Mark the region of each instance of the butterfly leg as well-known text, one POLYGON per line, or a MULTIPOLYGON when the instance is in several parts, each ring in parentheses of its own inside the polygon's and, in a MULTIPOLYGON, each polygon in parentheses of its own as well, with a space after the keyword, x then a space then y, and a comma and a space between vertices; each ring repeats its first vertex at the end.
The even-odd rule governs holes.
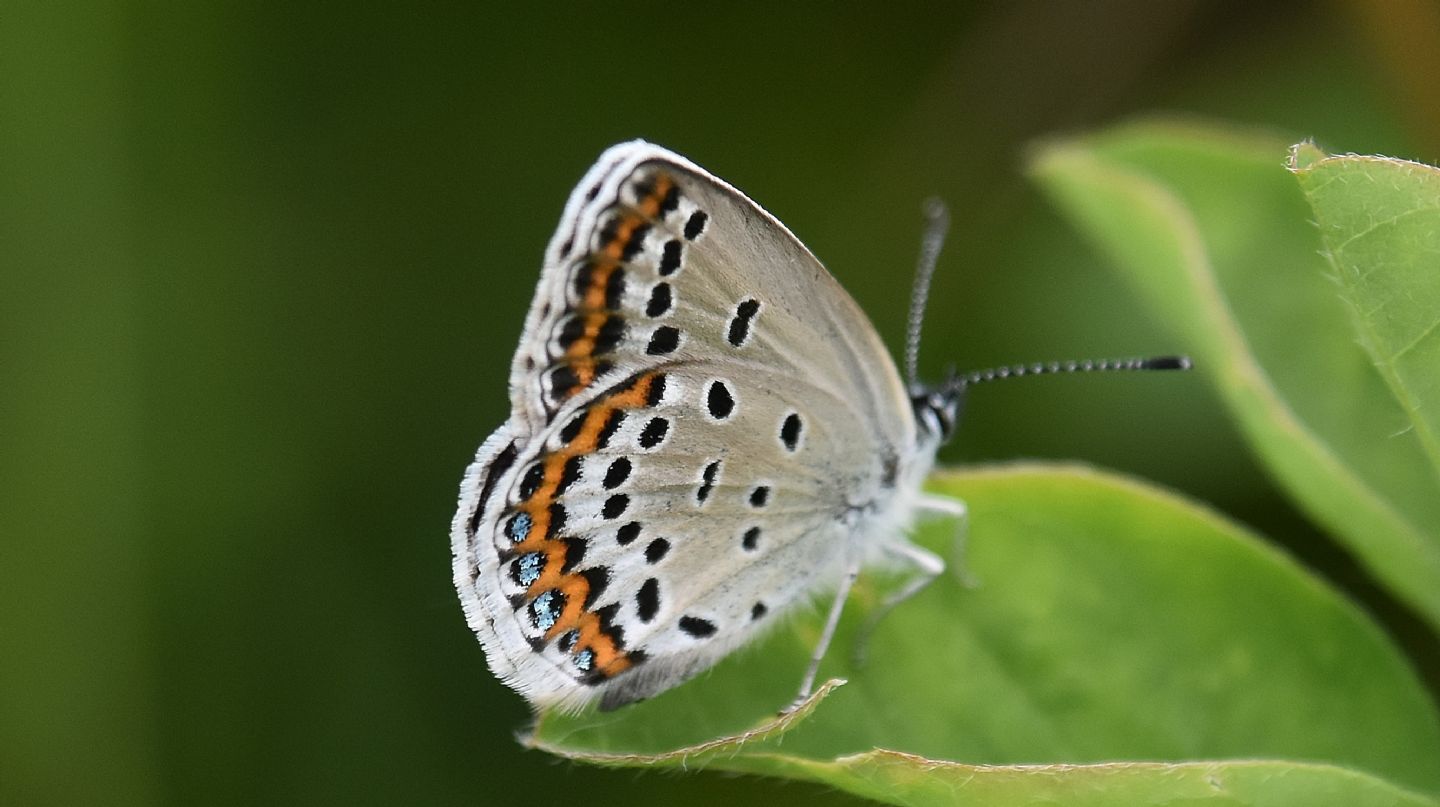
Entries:
MULTIPOLYGON (((922 591, 945 571, 947 564, 944 559, 925 549, 909 542, 894 542, 885 545, 884 549, 910 564, 915 570, 914 576, 897 591, 888 596, 875 608, 859 631, 852 652, 852 662, 857 668, 865 663, 869 640, 881 622, 893 609, 922 591)), ((918 503, 918 508, 924 516, 949 520, 955 522, 956 530, 950 549, 952 563, 948 564, 965 587, 972 587, 976 584, 966 570, 964 551, 968 528, 968 511, 963 501, 946 497, 924 494, 918 503)))
POLYGON ((820 664, 834 636, 848 594, 859 573, 860 560, 857 556, 848 566, 837 590, 824 627, 807 666, 797 697, 783 712, 788 713, 799 707, 811 694, 820 664))
POLYGON ((946 564, 942 558, 927 550, 905 541, 885 544, 885 550, 910 564, 914 570, 913 576, 898 590, 890 594, 874 609, 858 632, 851 654, 852 664, 857 667, 864 666, 870 639, 881 622, 893 609, 922 591, 944 572, 946 564))
POLYGON ((969 527, 969 514, 965 502, 959 499, 931 494, 922 494, 917 506, 921 512, 934 518, 951 520, 954 524, 954 533, 948 554, 951 560, 950 567, 958 580, 967 588, 974 588, 979 584, 969 571, 966 555, 969 527))

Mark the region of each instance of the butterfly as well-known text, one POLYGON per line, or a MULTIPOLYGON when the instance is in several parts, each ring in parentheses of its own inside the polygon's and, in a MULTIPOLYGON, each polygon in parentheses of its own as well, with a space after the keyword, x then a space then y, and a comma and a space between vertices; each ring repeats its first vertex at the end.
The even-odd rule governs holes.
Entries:
POLYGON ((710 667, 824 592, 834 595, 824 630, 801 681, 800 697, 809 693, 852 583, 863 567, 902 564, 914 571, 903 598, 943 572, 945 562, 907 537, 917 514, 929 511, 963 519, 964 504, 921 492, 938 447, 950 437, 966 384, 1006 375, 1088 369, 1168 369, 1176 359, 1005 368, 925 387, 914 380, 920 314, 939 239, 929 237, 912 313, 906 382, 860 307, 791 231, 741 192, 679 155, 641 140, 606 150, 570 196, 553 237, 509 375, 510 417, 480 447, 464 478, 452 530, 454 584, 493 673, 539 709, 614 708, 664 692, 710 667))

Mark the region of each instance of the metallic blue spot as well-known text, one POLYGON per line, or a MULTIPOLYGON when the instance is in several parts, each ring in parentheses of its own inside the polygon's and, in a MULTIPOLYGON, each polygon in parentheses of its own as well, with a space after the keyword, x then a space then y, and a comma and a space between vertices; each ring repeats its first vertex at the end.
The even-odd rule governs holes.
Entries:
POLYGON ((532 602, 531 609, 536 627, 543 632, 549 630, 558 620, 561 608, 560 598, 554 590, 544 592, 532 602))
POLYGON ((539 552, 532 552, 521 556, 517 561, 518 567, 518 581, 521 586, 528 587, 539 578, 544 564, 544 555, 539 552))
POLYGON ((588 648, 581 651, 575 655, 574 662, 575 666, 582 672, 587 672, 592 668, 594 660, 594 653, 588 648))
POLYGON ((506 534, 513 542, 518 543, 523 542, 528 535, 533 525, 533 519, 528 513, 519 513, 511 518, 507 525, 505 530, 506 534))

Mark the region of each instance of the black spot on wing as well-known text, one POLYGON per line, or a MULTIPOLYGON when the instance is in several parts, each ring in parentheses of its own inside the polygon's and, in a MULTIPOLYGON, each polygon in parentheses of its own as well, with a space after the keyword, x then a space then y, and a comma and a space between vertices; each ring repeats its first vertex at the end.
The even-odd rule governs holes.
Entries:
POLYGON ((614 489, 625 482, 632 470, 632 463, 628 458, 620 457, 610 463, 603 481, 603 486, 607 489, 614 489))
POLYGON ((569 421, 565 425, 560 432, 559 437, 562 444, 568 444, 573 441, 580 431, 584 424, 587 415, 587 411, 581 411, 569 421))
POLYGON ((712 622, 702 618, 687 615, 681 617, 678 624, 681 631, 695 638, 704 638, 713 635, 717 629, 716 625, 712 622))
POLYGON ((669 420, 663 417, 654 417, 646 424, 638 438, 638 443, 642 448, 649 449, 655 448, 663 441, 669 429, 669 420))
POLYGON ((696 492, 697 504, 704 504, 710 495, 712 491, 722 462, 718 460, 708 464, 704 469, 702 473, 702 483, 696 492))
POLYGON ((717 420, 724 420, 729 418, 735 409, 735 400, 732 392, 725 382, 717 380, 712 382, 707 389, 706 396, 706 405, 707 411, 711 417, 717 420))
POLYGON ((661 259, 658 268, 658 273, 663 277, 668 277, 676 273, 681 268, 683 255, 683 244, 677 240, 671 240, 666 242, 662 249, 661 259))
POLYGON ((606 318, 595 337, 593 353, 606 353, 612 351, 623 338, 625 330, 625 319, 617 315, 613 315, 606 318))
POLYGON ((585 578, 588 584, 588 592, 586 596, 584 606, 585 610, 590 610, 594 604, 607 587, 610 577, 609 569, 603 567, 594 567, 581 571, 580 575, 585 578))
POLYGON ((790 413, 782 422, 779 436, 786 449, 793 452, 797 449, 802 430, 802 422, 798 413, 790 413))
POLYGON ((616 267, 607 278, 605 302, 607 308, 613 310, 620 309, 626 285, 624 270, 616 267))
POLYGON ((578 300, 583 300, 592 282, 595 268, 591 261, 585 260, 576 267, 573 283, 574 296, 578 300))
POLYGON ((622 526, 617 530, 616 537, 617 543, 623 546, 634 542, 640 534, 642 527, 640 523, 632 521, 622 526))
POLYGON ((556 496, 562 495, 572 484, 580 478, 582 470, 582 457, 577 455, 568 458, 564 464, 561 477, 555 491, 556 496))
POLYGON ((537 462, 527 468, 520 482, 518 493, 520 501, 529 500, 538 488, 544 477, 544 468, 543 463, 537 462))
POLYGON ((529 611, 533 626, 542 633, 549 630, 559 618, 566 604, 566 597, 562 592, 553 589, 543 592, 530 602, 529 611))
POLYGON ((740 347, 747 341, 750 335, 752 321, 760 308, 759 302, 753 299, 746 299, 739 304, 728 326, 727 340, 733 347, 740 347))
POLYGON ((584 316, 572 316, 566 319, 557 338, 558 347, 563 351, 567 349, 584 334, 585 326, 584 316))
POLYGON ((686 239, 692 241, 699 237, 703 232, 708 222, 708 216, 705 212, 697 210, 689 217, 684 226, 683 234, 686 239))
POLYGON ((613 437, 625 420, 626 415, 624 410, 614 409, 609 414, 605 423, 597 436, 596 447, 600 449, 606 448, 613 437))
POLYGON ((652 225, 646 224, 641 224, 633 229, 622 250, 622 260, 629 261, 639 254, 643 247, 644 239, 650 230, 652 225))
POLYGON ((680 197, 679 186, 676 184, 672 184, 662 200, 659 209, 659 213, 662 218, 673 212, 678 208, 680 197))
POLYGON ((573 368, 567 365, 563 365, 550 372, 550 394, 552 399, 558 402, 568 396, 580 383, 579 378, 573 368))
POLYGON ((587 539, 576 536, 561 536, 557 539, 565 546, 565 555, 561 570, 562 574, 569 574, 583 561, 588 547, 587 539))
POLYGON ((662 374, 657 374, 652 377, 647 393, 646 402, 646 406, 651 407, 656 406, 662 402, 667 383, 666 375, 662 374))
POLYGON ((653 318, 662 316, 671 309, 673 302, 672 288, 669 283, 662 282, 657 284, 652 288, 646 311, 647 316, 653 318))
POLYGON ((621 494, 614 494, 608 497, 603 507, 602 514, 605 519, 612 520, 619 518, 625 512, 629 505, 630 499, 627 494, 619 493, 621 494))
POLYGON ((666 355, 677 349, 680 339, 680 332, 677 328, 667 325, 656 328, 652 334, 646 349, 647 355, 666 355))
POLYGON ((645 579, 636 594, 637 615, 642 622, 651 622, 658 613, 660 605, 659 592, 659 581, 654 577, 645 579))
POLYGON ((550 523, 549 524, 549 535, 553 536, 558 535, 565 525, 567 517, 567 512, 564 506, 557 502, 551 504, 548 510, 550 523))

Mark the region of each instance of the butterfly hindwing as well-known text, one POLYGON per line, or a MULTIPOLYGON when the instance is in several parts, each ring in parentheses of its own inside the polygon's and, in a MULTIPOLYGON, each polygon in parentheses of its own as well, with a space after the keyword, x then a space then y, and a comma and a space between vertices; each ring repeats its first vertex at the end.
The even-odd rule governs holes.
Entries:
POLYGON ((870 525, 889 517, 916 432, 899 377, 867 319, 818 262, 784 227, 737 191, 669 152, 638 142, 609 150, 576 189, 551 246, 512 371, 512 417, 482 448, 467 478, 454 528, 457 585, 494 671, 539 706, 576 707, 599 697, 610 707, 654 694, 709 666, 837 577, 870 525))

